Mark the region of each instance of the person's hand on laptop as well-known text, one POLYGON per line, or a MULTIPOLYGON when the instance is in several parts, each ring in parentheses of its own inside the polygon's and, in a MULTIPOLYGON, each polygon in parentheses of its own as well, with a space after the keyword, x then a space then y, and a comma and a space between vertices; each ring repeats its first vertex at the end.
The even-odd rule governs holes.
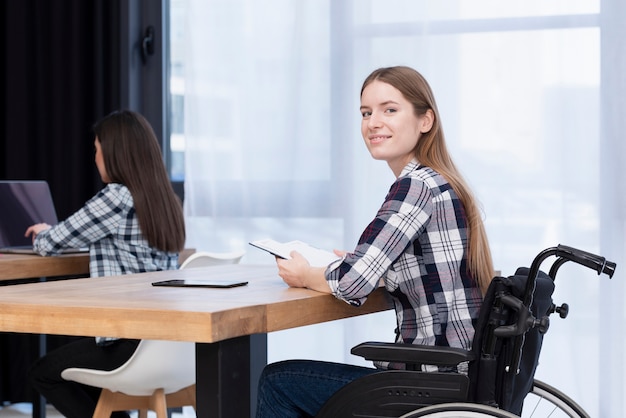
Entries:
POLYGON ((32 240, 34 241, 35 237, 42 231, 49 229, 51 226, 45 223, 39 223, 31 226, 27 229, 25 233, 25 237, 32 236, 32 240))

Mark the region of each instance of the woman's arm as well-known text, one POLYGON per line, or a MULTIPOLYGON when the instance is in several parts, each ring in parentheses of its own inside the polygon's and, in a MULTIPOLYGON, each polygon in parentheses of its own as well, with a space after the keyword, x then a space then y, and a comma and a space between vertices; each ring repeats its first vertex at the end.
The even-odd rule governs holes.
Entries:
POLYGON ((65 220, 49 229, 39 232, 34 241, 34 250, 43 255, 55 254, 64 248, 73 248, 86 247, 115 231, 123 215, 132 207, 132 198, 129 192, 124 193, 127 189, 120 185, 109 184, 75 213, 65 220))
MULTIPOLYGON (((371 292, 378 288, 381 279, 389 279, 388 270, 427 227, 433 208, 433 194, 422 179, 405 176, 398 179, 392 186, 376 216, 364 230, 353 253, 347 254, 342 263, 325 272, 332 293, 337 297, 357 307, 363 304, 371 292)), ((385 282, 389 290, 394 287, 393 278, 385 282)))

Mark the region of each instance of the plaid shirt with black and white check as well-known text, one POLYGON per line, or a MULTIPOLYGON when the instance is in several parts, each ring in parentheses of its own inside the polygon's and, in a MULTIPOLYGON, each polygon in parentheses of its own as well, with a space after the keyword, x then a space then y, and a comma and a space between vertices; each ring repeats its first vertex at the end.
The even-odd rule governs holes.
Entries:
POLYGON ((470 350, 474 332, 474 325, 479 313, 482 296, 477 284, 469 274, 467 262, 467 220, 460 200, 447 181, 439 173, 414 161, 407 165, 392 186, 376 216, 363 233, 354 252, 331 264, 326 271, 326 278, 335 296, 355 306, 363 304, 370 293, 378 287, 381 279, 394 301, 398 327, 396 342, 457 347, 470 350))
MULTIPOLYGON (((129 274, 154 271, 178 269, 178 253, 169 253, 150 247, 149 243, 143 238, 130 191, 122 184, 110 183, 86 203, 82 208, 65 220, 47 230, 40 232, 34 240, 33 247, 36 252, 42 255, 54 255, 67 248, 89 247, 90 259, 90 277, 96 277, 129 274)), ((111 341, 115 339, 97 337, 98 342, 111 341)))
POLYGON ((123 184, 111 183, 92 198, 79 210, 68 218, 49 229, 38 234, 34 242, 34 250, 42 255, 54 255, 66 248, 74 248, 89 247, 90 257, 90 276, 95 277, 177 269, 178 254, 165 252, 151 247, 142 235, 130 191, 123 184))

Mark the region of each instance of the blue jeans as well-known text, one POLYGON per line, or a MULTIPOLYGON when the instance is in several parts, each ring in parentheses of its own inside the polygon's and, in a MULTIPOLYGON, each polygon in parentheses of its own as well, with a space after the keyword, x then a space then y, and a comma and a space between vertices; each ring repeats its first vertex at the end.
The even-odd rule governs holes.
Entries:
POLYGON ((267 365, 264 369, 260 378, 258 391, 257 418, 284 418, 311 417, 315 416, 324 404, 335 392, 348 383, 358 378, 378 371, 377 369, 344 364, 305 360, 288 360, 267 365))

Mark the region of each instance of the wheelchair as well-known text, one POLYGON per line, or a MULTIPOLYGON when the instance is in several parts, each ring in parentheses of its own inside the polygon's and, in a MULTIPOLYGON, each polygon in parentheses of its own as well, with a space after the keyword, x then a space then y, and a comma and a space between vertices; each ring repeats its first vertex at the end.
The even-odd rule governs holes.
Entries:
POLYGON ((517 417, 521 416, 590 417, 577 403, 554 387, 534 379, 544 335, 549 327, 549 316, 555 312, 562 318, 567 317, 568 304, 555 305, 552 299, 557 271, 564 263, 571 261, 612 277, 617 265, 597 255, 562 245, 541 251, 534 259, 530 268, 521 267, 510 277, 494 277, 484 298, 471 350, 395 343, 365 342, 354 347, 350 352, 371 361, 385 361, 406 364, 406 370, 382 370, 349 383, 333 395, 321 409, 316 418, 358 417, 362 418, 473 417, 517 417), (453 368, 466 361, 469 368, 468 374, 453 372, 423 372, 422 365, 446 366, 453 368), (540 265, 550 256, 556 257, 547 274, 540 270, 540 265))

